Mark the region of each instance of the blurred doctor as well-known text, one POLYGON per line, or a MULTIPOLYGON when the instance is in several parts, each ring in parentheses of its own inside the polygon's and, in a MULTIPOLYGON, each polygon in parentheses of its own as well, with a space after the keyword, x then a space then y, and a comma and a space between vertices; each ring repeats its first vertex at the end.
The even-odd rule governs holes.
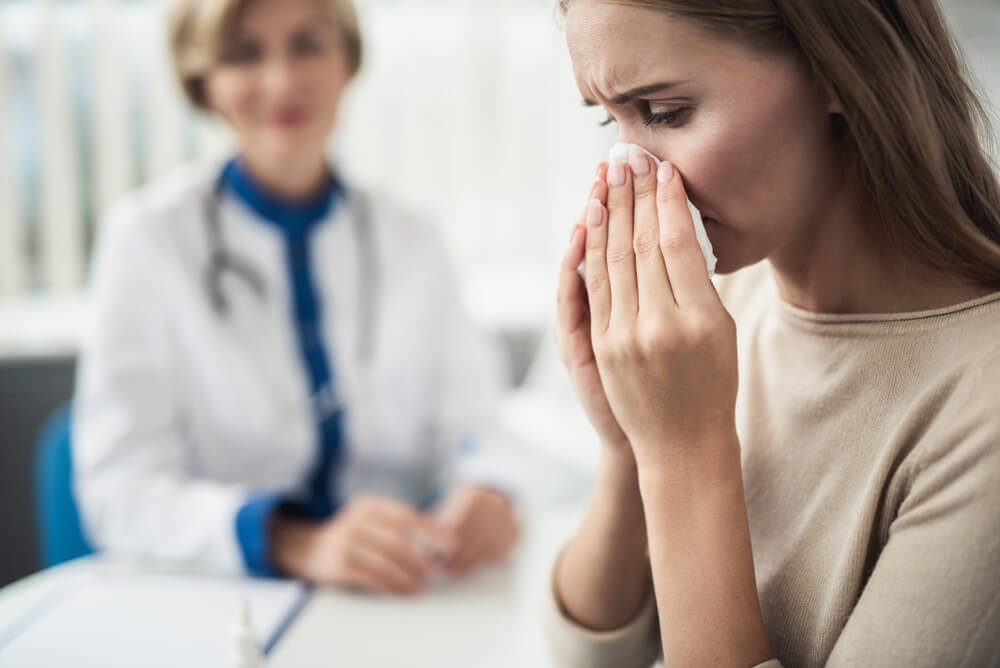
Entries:
POLYGON ((517 525, 511 504, 487 456, 492 409, 503 376, 494 352, 467 322, 442 244, 429 226, 343 182, 324 152, 345 89, 360 67, 362 48, 356 12, 349 0, 191 0, 178 3, 171 21, 171 44, 179 80, 192 103, 225 119, 238 137, 238 155, 221 167, 190 171, 144 189, 119 205, 102 230, 92 283, 96 322, 83 347, 74 412, 74 456, 77 498, 90 540, 103 549, 261 574, 284 574, 320 583, 402 594, 420 592, 435 569, 460 573, 505 556, 517 538, 517 525))

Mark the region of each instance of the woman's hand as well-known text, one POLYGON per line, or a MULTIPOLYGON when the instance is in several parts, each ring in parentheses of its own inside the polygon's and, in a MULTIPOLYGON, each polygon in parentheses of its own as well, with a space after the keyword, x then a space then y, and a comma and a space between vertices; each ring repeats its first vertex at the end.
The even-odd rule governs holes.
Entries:
POLYGON ((610 405, 631 445, 636 461, 665 664, 670 665, 755 665, 772 656, 759 604, 734 415, 738 381, 736 329, 711 283, 690 215, 681 177, 668 162, 656 172, 647 155, 633 151, 628 166, 618 163, 608 170, 608 207, 592 199, 587 214, 586 268, 595 355, 610 405))
MULTIPOLYGON (((574 227, 569 246, 562 260, 557 298, 557 315, 556 342, 561 361, 567 369, 571 382, 585 412, 603 444, 618 454, 628 454, 628 441, 609 405, 592 346, 592 325, 586 285, 577 270, 584 257, 586 231, 584 225, 588 209, 586 209, 580 220, 574 227)), ((606 163, 600 164, 588 201, 603 205, 608 195, 605 177, 608 167, 606 163)))
POLYGON ((516 517, 508 499, 500 492, 482 486, 466 486, 453 491, 437 514, 439 522, 456 537, 456 549, 449 559, 443 563, 450 572, 462 574, 502 558, 508 554, 516 542, 520 533, 516 517))
POLYGON ((368 496, 353 500, 331 519, 319 524, 308 524, 296 520, 274 519, 271 532, 273 561, 286 573, 319 584, 355 588, 388 594, 411 595, 424 590, 428 576, 437 568, 435 552, 445 561, 453 556, 455 545, 453 534, 440 523, 407 505, 391 499, 368 496))
POLYGON ((590 200, 586 215, 586 283, 589 300, 591 335, 596 363, 612 411, 633 449, 641 473, 646 459, 656 468, 682 454, 694 454, 717 443, 734 443, 737 384, 737 351, 735 326, 712 285, 696 236, 680 174, 666 161, 657 170, 647 156, 634 149, 628 164, 614 163, 608 170, 607 207, 598 197, 590 200))

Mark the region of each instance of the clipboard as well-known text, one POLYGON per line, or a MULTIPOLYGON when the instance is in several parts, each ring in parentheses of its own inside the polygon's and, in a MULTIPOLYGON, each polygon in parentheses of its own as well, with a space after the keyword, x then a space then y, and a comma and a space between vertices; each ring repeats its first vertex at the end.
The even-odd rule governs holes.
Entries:
POLYGON ((72 666, 99 666, 103 668, 177 668, 218 668, 229 664, 233 649, 232 629, 239 616, 242 596, 249 602, 253 621, 261 639, 261 651, 265 656, 274 648, 312 596, 312 588, 300 582, 284 580, 141 572, 93 574, 74 580, 49 595, 0 635, 0 666, 48 668, 72 666))

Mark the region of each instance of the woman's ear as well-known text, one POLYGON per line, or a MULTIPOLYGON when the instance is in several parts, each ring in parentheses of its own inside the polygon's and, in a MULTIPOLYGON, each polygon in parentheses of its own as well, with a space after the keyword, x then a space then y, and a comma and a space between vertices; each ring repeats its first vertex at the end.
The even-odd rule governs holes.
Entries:
POLYGON ((844 112, 844 106, 836 92, 831 89, 828 85, 824 85, 824 94, 826 105, 826 113, 834 133, 838 136, 843 136, 847 134, 848 130, 847 122, 844 112))
POLYGON ((218 94, 217 89, 212 78, 211 73, 207 73, 201 80, 201 93, 202 107, 204 112, 210 115, 215 116, 226 122, 231 122, 225 111, 217 102, 218 94))
POLYGON ((827 113, 832 116, 837 115, 843 116, 844 112, 844 106, 842 103, 838 94, 827 86, 825 86, 825 95, 827 103, 827 113))

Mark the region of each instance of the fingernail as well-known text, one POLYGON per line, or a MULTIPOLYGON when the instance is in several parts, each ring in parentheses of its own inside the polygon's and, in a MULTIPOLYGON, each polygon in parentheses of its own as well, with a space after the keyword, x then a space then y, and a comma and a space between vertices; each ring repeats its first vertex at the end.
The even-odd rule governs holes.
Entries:
POLYGON ((672 180, 674 173, 674 169, 670 162, 664 160, 659 166, 657 174, 658 181, 662 183, 666 183, 672 180))
POLYGON ((634 175, 642 177, 648 175, 650 171, 649 161, 646 155, 638 149, 633 148, 630 153, 629 162, 634 175))
POLYGON ((608 183, 612 186, 623 186, 625 183, 625 176, 624 163, 618 160, 612 160, 608 170, 608 183))
POLYGON ((592 227, 596 227, 600 225, 603 218, 602 206, 598 199, 591 199, 588 205, 587 214, 587 223, 592 227))

